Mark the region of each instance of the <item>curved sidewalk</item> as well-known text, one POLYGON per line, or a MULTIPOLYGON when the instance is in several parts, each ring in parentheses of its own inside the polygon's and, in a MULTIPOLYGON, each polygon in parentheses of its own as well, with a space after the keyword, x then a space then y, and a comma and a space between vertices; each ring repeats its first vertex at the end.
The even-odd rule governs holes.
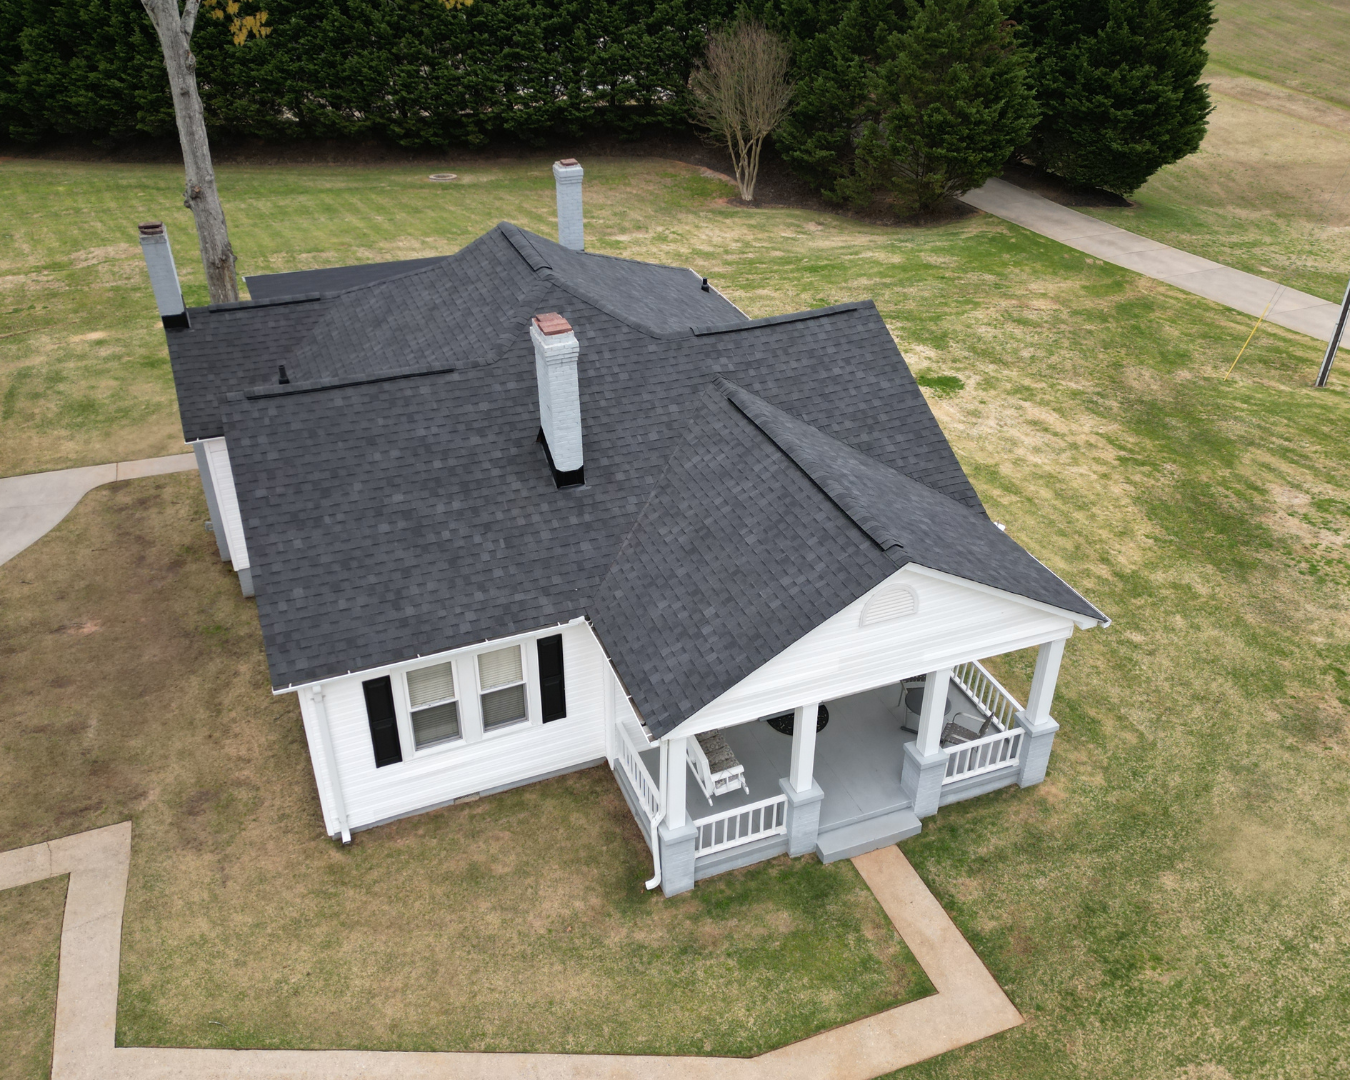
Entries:
POLYGON ((302 1051, 116 1047, 115 1041, 122 918, 129 870, 132 826, 123 823, 0 854, 0 890, 63 874, 70 874, 61 940, 52 1070, 53 1080, 264 1080, 503 1080, 526 1077, 536 1080, 867 1080, 1022 1024, 1021 1016, 897 847, 891 846, 852 860, 938 992, 753 1058, 322 1050, 302 1051))
POLYGON ((106 483, 168 473, 195 470, 197 466, 195 454, 177 455, 0 478, 0 564, 7 562, 55 527, 90 490, 106 483))
POLYGON ((1000 179, 994 179, 961 197, 965 203, 1085 253, 1259 318, 1270 307, 1265 320, 1329 343, 1339 312, 1339 305, 1134 234, 1058 204, 1000 179))

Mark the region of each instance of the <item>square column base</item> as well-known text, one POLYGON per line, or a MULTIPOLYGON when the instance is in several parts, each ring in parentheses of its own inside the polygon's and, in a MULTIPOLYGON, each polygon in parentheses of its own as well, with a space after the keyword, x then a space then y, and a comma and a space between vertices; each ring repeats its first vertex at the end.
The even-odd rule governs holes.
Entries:
POLYGON ((805 792, 799 792, 793 787, 788 778, 780 778, 780 788, 787 797, 786 816, 785 820, 788 842, 788 855, 795 857, 814 851, 819 831, 820 810, 824 795, 823 791, 818 784, 813 782, 811 788, 805 792))
POLYGON ((1015 717, 1017 723, 1024 731, 1024 741, 1020 755, 1021 767, 1018 780, 1019 787, 1027 787, 1041 782, 1045 777, 1055 734, 1059 729, 1059 724, 1050 717, 1036 723, 1031 721, 1024 712, 1018 712, 1015 717))
POLYGON ((901 777, 902 794, 912 802, 914 815, 921 818, 933 816, 938 811, 942 785, 948 765, 948 755, 941 751, 932 755, 924 755, 919 752, 914 742, 905 743, 901 777))
POLYGON ((668 828, 664 823, 658 827, 657 841, 659 845, 661 868, 661 886, 664 896, 669 897, 693 890, 695 882, 694 874, 696 829, 691 823, 675 830, 668 828))

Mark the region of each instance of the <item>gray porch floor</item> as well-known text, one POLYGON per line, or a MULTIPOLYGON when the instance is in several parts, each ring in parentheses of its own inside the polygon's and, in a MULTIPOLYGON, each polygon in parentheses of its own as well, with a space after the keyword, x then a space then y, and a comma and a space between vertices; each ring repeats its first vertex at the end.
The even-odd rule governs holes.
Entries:
MULTIPOLYGON (((898 707, 900 689, 898 684, 829 702, 830 723, 818 733, 813 777, 824 793, 819 826, 822 832, 909 807, 911 802, 901 795, 900 781, 904 744, 913 741, 916 735, 901 728, 902 712, 898 707)), ((788 776, 792 738, 758 721, 721 730, 745 770, 750 792, 738 790, 715 798, 710 804, 691 773, 687 772, 687 814, 693 820, 781 794, 779 779, 788 776)), ((949 701, 974 712, 974 705, 954 684, 949 690, 949 701)), ((659 775, 659 751, 653 748, 642 755, 653 776, 659 775)))

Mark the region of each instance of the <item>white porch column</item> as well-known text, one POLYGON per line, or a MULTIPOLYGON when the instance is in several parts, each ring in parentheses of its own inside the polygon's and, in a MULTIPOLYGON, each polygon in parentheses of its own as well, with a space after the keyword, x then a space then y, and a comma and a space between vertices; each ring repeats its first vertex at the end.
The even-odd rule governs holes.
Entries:
POLYGON ((943 668, 926 674, 917 738, 915 742, 906 744, 901 773, 901 789, 905 797, 911 800, 914 814, 921 818, 931 816, 937 812, 948 762, 947 755, 940 747, 952 668, 943 668))
POLYGON ((695 884, 696 830, 688 820, 686 807, 687 773, 687 737, 672 737, 661 740, 660 781, 663 799, 664 815, 658 829, 657 841, 660 845, 661 885, 664 895, 670 896, 689 891, 695 884))
POLYGON ((920 715, 919 727, 916 742, 918 751, 926 757, 939 752, 952 668, 946 668, 927 673, 920 715))
POLYGON ((795 709, 789 775, 780 779, 780 787, 787 799, 786 822, 789 856, 798 856, 813 851, 817 842, 821 805, 824 798, 823 790, 813 780, 817 719, 820 702, 811 702, 795 709))
POLYGON ((1018 782, 1020 788, 1040 783, 1044 779, 1055 735, 1060 726, 1051 718, 1050 711, 1066 640, 1061 638, 1044 643, 1040 646, 1026 709, 1017 715, 1017 723, 1024 730, 1023 744, 1018 751, 1021 765, 1018 782))
POLYGON ((617 734, 614 728, 617 722, 616 679, 608 659, 602 656, 602 671, 601 675, 603 691, 602 706, 606 756, 609 766, 613 771, 616 761, 616 746, 617 734))
POLYGON ((665 757, 666 777, 662 779, 665 790, 665 813, 664 822, 670 830, 682 829, 687 823, 686 799, 687 783, 687 737, 672 737, 667 740, 668 748, 665 757))
POLYGON ((789 781, 798 793, 804 793, 810 790, 814 782, 813 777, 816 736, 817 715, 820 703, 814 702, 799 707, 795 710, 789 781))
POLYGON ((1066 641, 1062 638, 1040 645, 1027 705, 1026 714, 1031 723, 1041 723, 1050 719, 1050 711, 1066 641))

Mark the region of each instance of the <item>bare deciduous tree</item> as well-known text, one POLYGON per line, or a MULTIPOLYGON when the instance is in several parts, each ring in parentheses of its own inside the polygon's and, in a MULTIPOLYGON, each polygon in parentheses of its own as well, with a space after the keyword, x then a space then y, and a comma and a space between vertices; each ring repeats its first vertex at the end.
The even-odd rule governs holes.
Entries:
MULTIPOLYGON (((160 41, 170 85, 185 170, 184 204, 193 214, 211 303, 231 302, 239 299, 234 257, 217 188, 196 74, 196 59, 189 45, 200 9, 205 7, 216 20, 230 19, 229 29, 236 45, 241 45, 250 37, 266 37, 270 32, 265 9, 254 14, 241 14, 241 0, 183 0, 181 11, 178 0, 141 0, 160 41)), ((474 0, 440 0, 448 8, 469 7, 474 0)))
MULTIPOLYGON (((142 0, 161 44, 170 85, 185 170, 184 205, 193 212, 210 300, 213 304, 239 300, 233 253, 222 206, 219 199, 196 75, 196 59, 191 50, 190 41, 203 0, 186 0, 180 13, 178 0, 142 0)), ((240 17, 237 0, 229 0, 223 11, 218 0, 205 0, 214 17, 223 19, 227 13, 232 17, 231 30, 238 45, 251 34, 260 37, 267 35, 266 12, 240 17)))
POLYGON ((726 144, 733 161, 735 176, 742 201, 753 201, 763 142, 785 116, 794 90, 788 79, 790 53, 786 44, 760 22, 745 19, 728 28, 709 35, 705 63, 693 72, 690 87, 694 98, 694 120, 726 144))

